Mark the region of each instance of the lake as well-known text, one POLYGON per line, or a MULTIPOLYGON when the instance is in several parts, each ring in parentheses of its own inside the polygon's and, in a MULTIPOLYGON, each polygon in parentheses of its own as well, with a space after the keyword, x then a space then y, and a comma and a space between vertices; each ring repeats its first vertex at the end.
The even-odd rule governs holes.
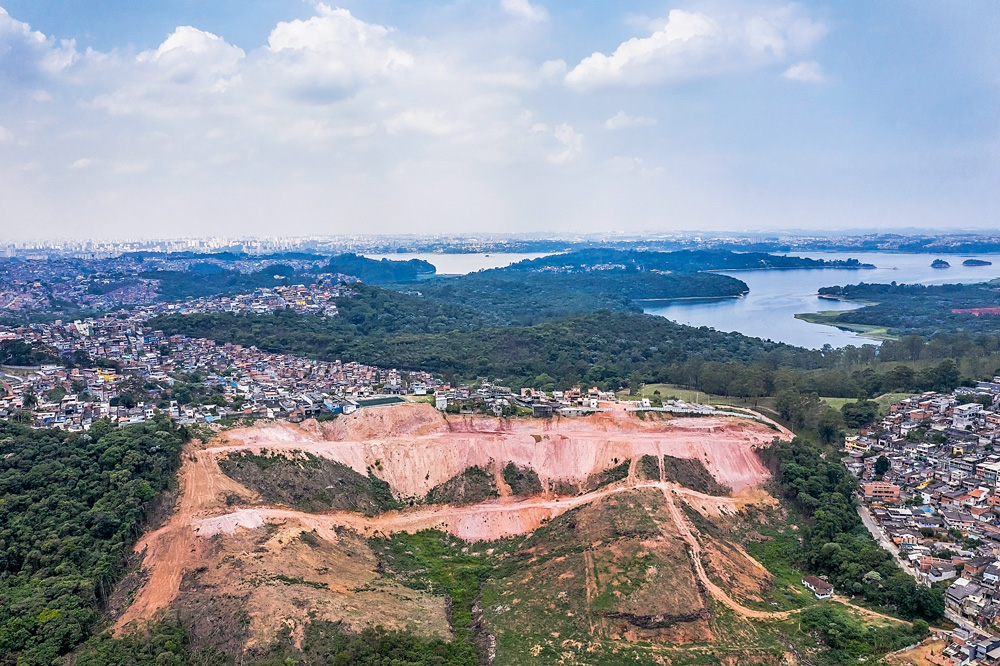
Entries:
MULTIPOLYGON (((821 348, 827 344, 835 347, 879 343, 848 331, 842 331, 833 327, 808 323, 794 318, 796 313, 856 309, 856 304, 817 298, 820 287, 860 283, 923 283, 928 284, 981 282, 1000 276, 1000 255, 947 255, 856 252, 850 253, 804 252, 791 254, 821 259, 840 259, 855 258, 864 263, 874 264, 877 268, 860 270, 837 269, 721 271, 746 282, 751 292, 743 298, 705 301, 644 302, 644 312, 692 326, 707 326, 722 331, 736 331, 749 335, 809 348, 821 348), (961 263, 970 257, 994 262, 992 266, 966 267, 961 263), (930 265, 935 258, 943 258, 952 265, 946 269, 933 269, 930 265)), ((546 256, 550 253, 521 254, 517 253, 464 254, 421 253, 365 255, 375 259, 387 258, 396 260, 421 259, 435 265, 439 274, 462 275, 484 269, 504 267, 519 261, 546 256)))
POLYGON ((856 253, 793 253, 819 259, 840 259, 855 258, 864 263, 874 264, 878 268, 857 270, 839 269, 728 271, 722 272, 745 281, 751 292, 743 298, 704 302, 645 302, 645 313, 663 316, 679 323, 695 326, 707 326, 723 331, 737 331, 749 335, 809 348, 821 348, 826 344, 836 347, 879 343, 850 332, 823 325, 812 324, 793 318, 796 313, 856 309, 856 304, 818 298, 817 292, 820 287, 860 283, 923 283, 928 284, 981 282, 1000 276, 1000 255, 941 256, 952 265, 946 269, 934 269, 929 266, 937 256, 928 254, 856 253), (982 267, 965 267, 960 264, 969 257, 991 261, 995 265, 982 267))

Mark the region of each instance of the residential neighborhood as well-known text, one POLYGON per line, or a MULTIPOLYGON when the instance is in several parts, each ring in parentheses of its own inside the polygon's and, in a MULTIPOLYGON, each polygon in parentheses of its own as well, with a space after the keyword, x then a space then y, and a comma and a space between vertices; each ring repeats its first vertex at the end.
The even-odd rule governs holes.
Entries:
POLYGON ((900 565, 923 584, 945 586, 947 616, 959 626, 950 636, 940 663, 956 666, 967 664, 1000 665, 1000 555, 1000 376, 991 381, 960 388, 949 394, 931 392, 905 398, 891 405, 887 414, 877 423, 846 439, 844 464, 860 480, 860 513, 874 536, 899 559, 900 565))
POLYGON ((6 365, 0 379, 0 418, 24 422, 37 427, 54 427, 81 432, 101 417, 124 423, 142 422, 162 411, 185 422, 212 421, 227 418, 267 417, 297 420, 326 413, 334 414, 355 409, 358 401, 374 396, 433 391, 439 380, 424 372, 409 373, 355 363, 317 361, 290 355, 268 353, 259 349, 181 336, 166 336, 143 325, 148 313, 142 311, 124 318, 109 316, 81 321, 0 328, 0 341, 21 341, 57 351, 59 361, 21 368, 6 365))

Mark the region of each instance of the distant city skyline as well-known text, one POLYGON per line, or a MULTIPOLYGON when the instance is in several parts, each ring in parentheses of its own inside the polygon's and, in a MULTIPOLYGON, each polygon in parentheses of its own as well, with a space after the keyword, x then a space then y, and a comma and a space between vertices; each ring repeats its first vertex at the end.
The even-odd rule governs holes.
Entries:
POLYGON ((1000 7, 993 0, 846 3, 697 0, 578 3, 511 0, 442 3, 195 0, 131 3, 120 0, 0 0, 0 247, 35 239, 316 236, 367 233, 461 234, 715 231, 826 233, 836 229, 996 229, 1000 197, 1000 7))

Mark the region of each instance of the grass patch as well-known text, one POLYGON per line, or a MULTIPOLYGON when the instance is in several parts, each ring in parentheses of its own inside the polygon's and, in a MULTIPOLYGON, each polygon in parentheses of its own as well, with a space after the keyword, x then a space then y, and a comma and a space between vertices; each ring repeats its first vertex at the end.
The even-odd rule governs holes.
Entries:
POLYGON ((536 472, 529 467, 520 467, 510 462, 503 468, 503 475, 504 481, 511 489, 513 495, 518 496, 523 496, 539 494, 542 492, 542 486, 539 478, 536 472))
POLYGON ((732 492, 731 488, 720 483, 709 473, 700 459, 679 458, 664 454, 664 480, 678 483, 683 486, 702 493, 718 496, 729 496, 732 492))
POLYGON ((819 311, 821 312, 799 313, 794 315, 795 318, 809 323, 832 326, 839 329, 856 333, 863 337, 880 340, 898 340, 897 336, 890 334, 886 326, 881 326, 843 322, 839 321, 837 317, 845 311, 819 311))
POLYGON ((263 450, 260 455, 248 452, 233 453, 219 460, 220 469, 227 475, 257 493, 269 503, 283 504, 306 512, 319 512, 331 510, 347 510, 373 515, 399 506, 388 484, 369 471, 367 478, 338 462, 308 454, 292 457, 276 454, 263 450))
POLYGON ((798 570, 792 562, 792 558, 799 549, 797 538, 790 534, 783 534, 771 540, 749 543, 746 548, 748 554, 763 565, 774 577, 774 586, 769 592, 766 601, 777 610, 792 610, 815 604, 815 599, 811 593, 802 586, 801 581, 805 574, 798 570))
POLYGON ((480 502, 498 495, 494 477, 478 466, 473 466, 465 470, 460 474, 432 488, 426 496, 426 502, 433 504, 447 503, 452 504, 468 504, 480 502))
POLYGON ((622 480, 627 477, 630 465, 630 460, 626 460, 612 468, 590 475, 585 484, 585 489, 589 492, 622 480))
POLYGON ((475 655, 473 609, 483 583, 494 576, 503 575, 506 569, 501 562, 520 540, 509 540, 496 546, 491 555, 486 555, 484 550, 470 552, 472 547, 462 540, 437 530, 424 530, 414 534, 398 533, 390 539, 371 538, 368 543, 385 568, 389 569, 402 583, 411 588, 449 596, 450 602, 450 616, 457 640, 475 655))

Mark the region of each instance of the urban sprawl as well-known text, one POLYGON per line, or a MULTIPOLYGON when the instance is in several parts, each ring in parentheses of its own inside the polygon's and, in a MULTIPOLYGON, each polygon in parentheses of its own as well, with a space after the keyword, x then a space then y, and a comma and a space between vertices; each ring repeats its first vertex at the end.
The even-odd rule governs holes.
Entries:
POLYGON ((860 479, 862 520, 882 546, 891 552, 905 571, 926 585, 946 585, 946 616, 959 627, 947 633, 946 647, 932 658, 943 666, 1000 665, 1000 562, 1000 376, 989 382, 979 382, 973 387, 960 387, 950 394, 930 393, 909 397, 891 405, 889 413, 879 423, 845 439, 845 466, 860 479))

